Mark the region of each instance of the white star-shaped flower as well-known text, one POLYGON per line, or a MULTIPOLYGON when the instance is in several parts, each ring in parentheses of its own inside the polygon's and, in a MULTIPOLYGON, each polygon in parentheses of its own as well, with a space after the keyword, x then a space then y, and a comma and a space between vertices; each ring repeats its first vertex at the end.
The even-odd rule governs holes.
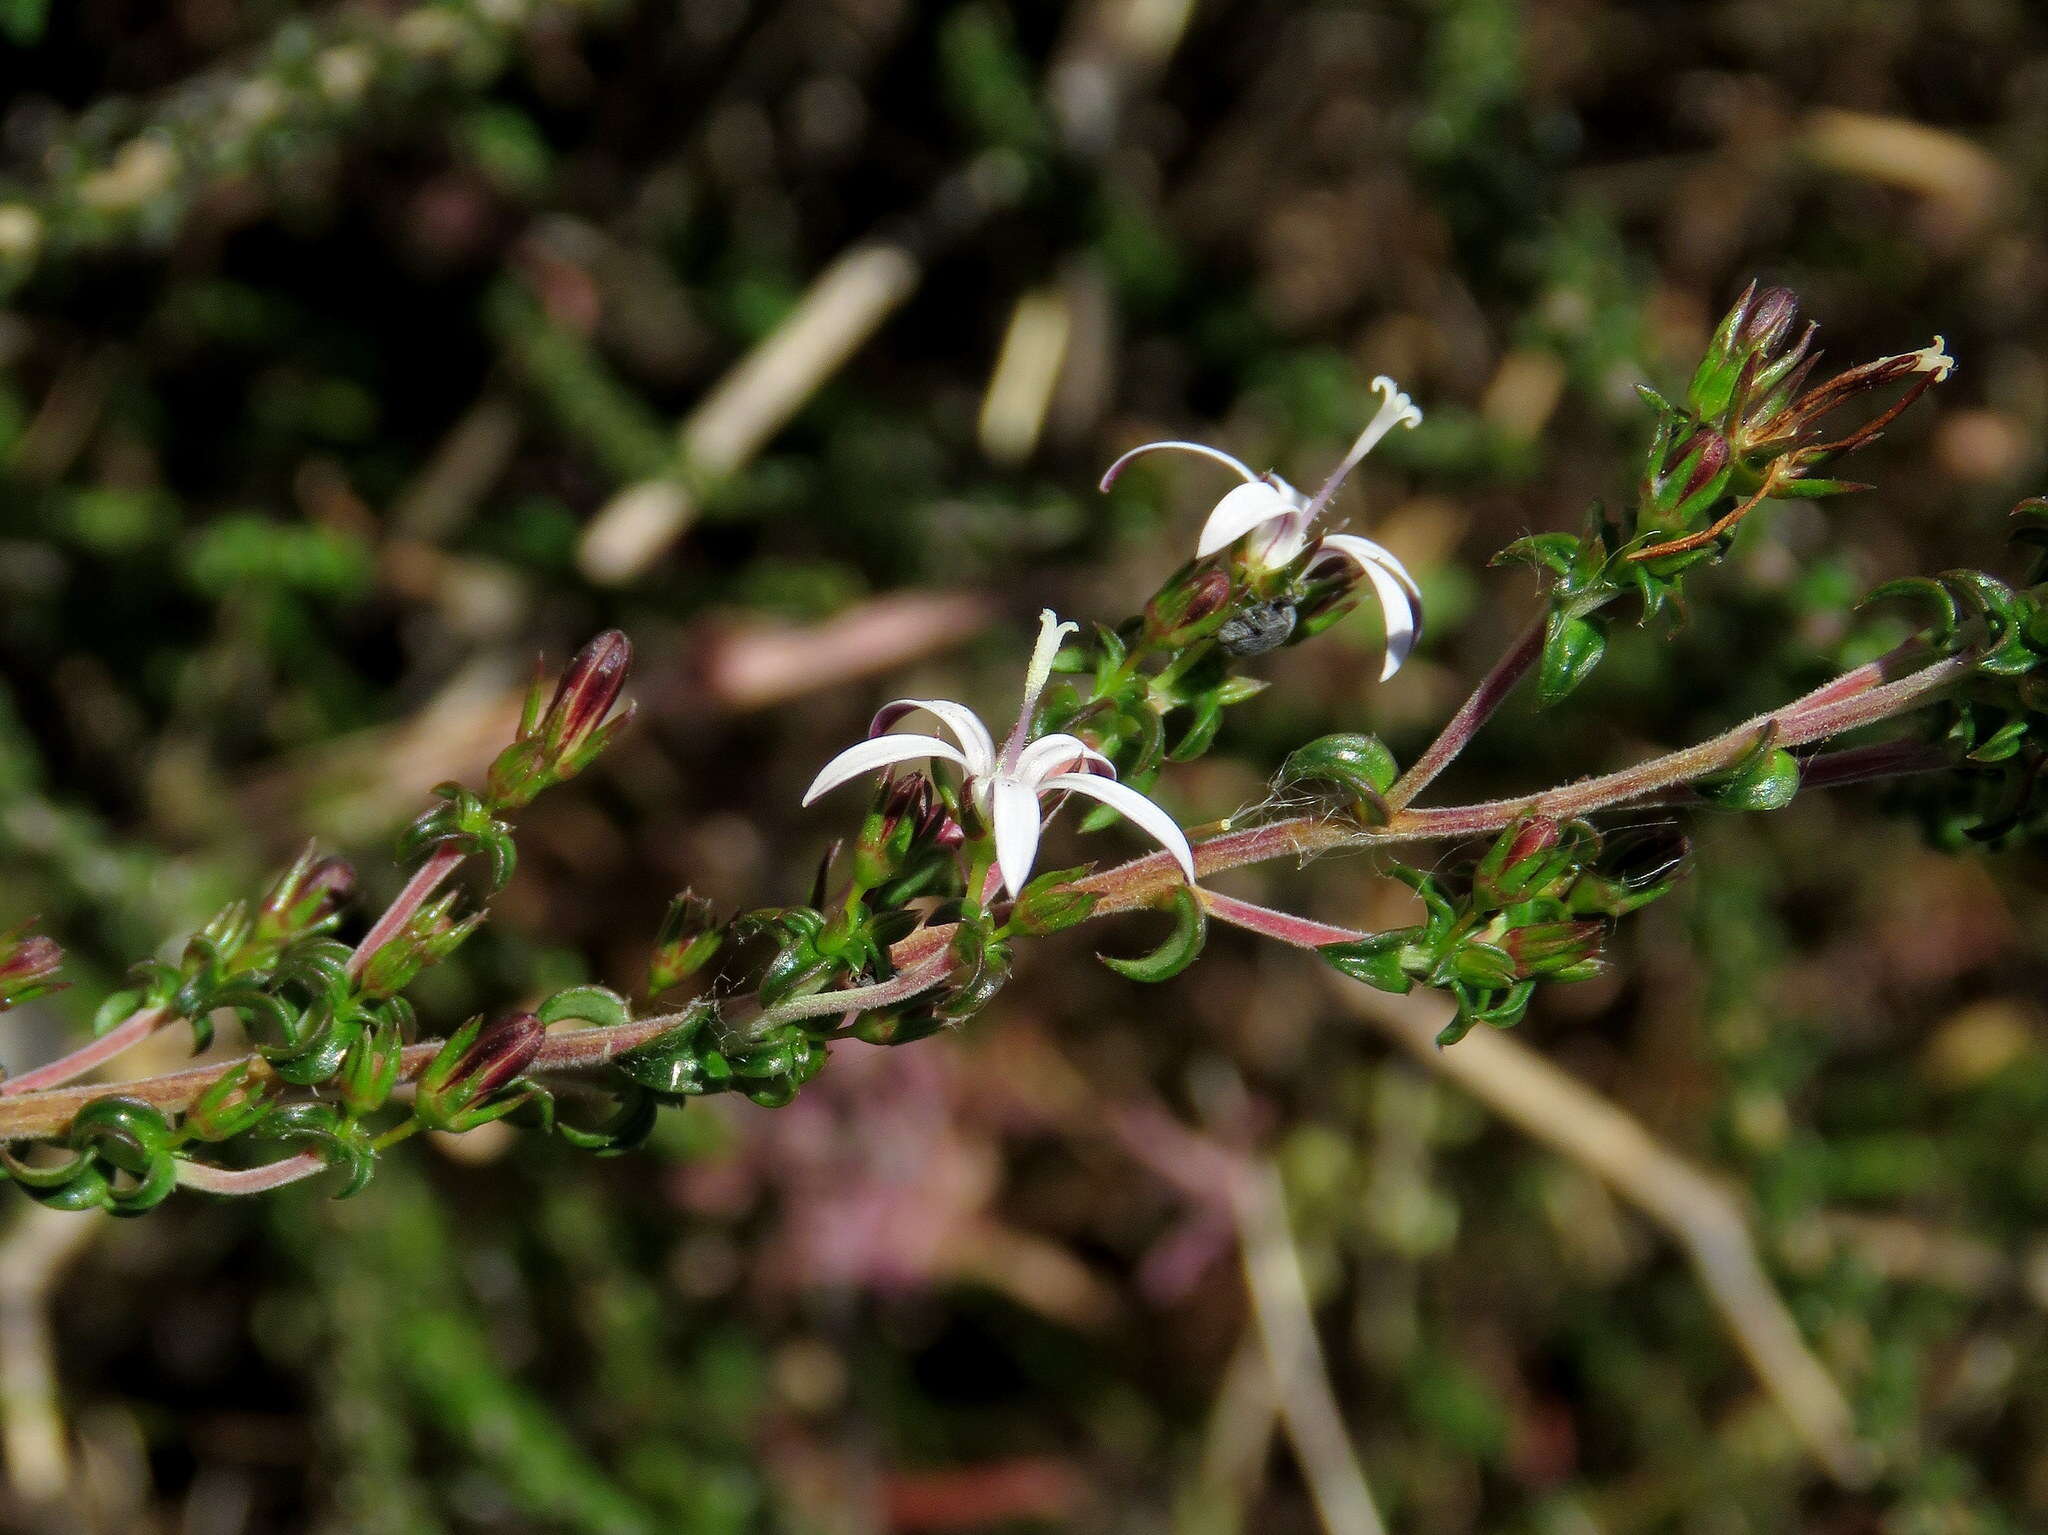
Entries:
MULTIPOLYGON (((1295 560, 1306 547, 1314 522, 1348 474, 1397 426, 1411 428, 1422 423, 1422 413, 1392 379, 1381 375, 1372 385, 1382 398, 1377 411, 1315 498, 1307 497, 1275 473, 1258 474, 1232 455, 1206 445, 1182 441, 1151 442, 1130 450, 1112 464, 1101 482, 1105 490, 1135 458, 1159 450, 1184 451, 1214 460, 1234 470, 1244 482, 1227 493, 1212 510, 1199 535, 1196 556, 1204 559, 1245 538, 1245 558, 1258 569, 1273 569, 1295 560)), ((1382 680, 1392 676, 1412 651, 1421 631, 1421 596, 1414 579, 1393 553, 1370 539, 1347 533, 1326 533, 1320 536, 1318 562, 1323 551, 1354 564, 1372 585, 1383 612, 1387 641, 1382 680)))
POLYGON ((1030 722, 1064 634, 1077 629, 1046 610, 1027 674, 1025 695, 1019 719, 1000 754, 985 724, 966 706, 942 699, 898 699, 880 709, 871 722, 869 738, 842 752, 824 766, 803 796, 804 806, 847 781, 903 762, 939 758, 961 767, 969 794, 994 831, 997 869, 1010 896, 1015 899, 1030 878, 1042 830, 1042 797, 1075 792, 1105 804, 1147 832, 1171 854, 1191 883, 1196 877, 1191 849, 1177 821, 1150 799, 1116 780, 1111 762, 1076 736, 1061 732, 1028 739, 1030 722), (895 723, 918 710, 934 716, 951 735, 885 734, 895 723))

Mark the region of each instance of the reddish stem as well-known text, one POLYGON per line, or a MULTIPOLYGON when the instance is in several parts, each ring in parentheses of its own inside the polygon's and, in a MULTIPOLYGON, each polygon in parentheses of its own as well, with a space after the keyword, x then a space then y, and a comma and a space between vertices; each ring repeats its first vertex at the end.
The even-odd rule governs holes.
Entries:
POLYGON ((144 1008, 132 1013, 114 1028, 82 1047, 45 1065, 0 1082, 0 1097, 38 1091, 59 1086, 89 1072, 134 1045, 177 1016, 165 1008, 144 1008))
MULTIPOLYGON (((1349 822, 1318 817, 1289 818, 1208 839, 1193 848, 1198 871, 1208 873, 1274 858, 1494 831, 1531 812, 1571 816, 1631 802, 1727 768, 1748 754, 1767 727, 1780 747, 1803 744, 1903 713, 1970 674, 1977 657, 1967 652, 1947 657, 1895 681, 1881 681, 1896 657, 1868 664, 1786 706, 1692 747, 1614 773, 1530 797, 1439 809, 1402 810, 1383 828, 1363 829, 1349 822)), ((168 1112, 182 1111, 225 1072, 247 1065, 252 1086, 271 1072, 257 1056, 110 1087, 73 1087, 26 1093, 0 1104, 0 1142, 60 1135, 81 1107, 110 1091, 140 1099, 168 1112)), ((889 982, 801 999, 761 1015, 778 1019, 883 1005, 918 993, 944 977, 954 928, 922 928, 891 950, 900 974, 889 982)), ((611 1026, 550 1033, 531 1069, 569 1072, 599 1066, 673 1028, 685 1015, 673 1014, 611 1026)), ((1097 895, 1096 916, 1150 905, 1184 879, 1172 857, 1162 851, 1086 878, 1076 886, 1097 895)), ((1363 936, 1205 891, 1204 898, 1215 916, 1309 948, 1363 936)), ((1922 761, 1890 743, 1825 769, 1835 783, 1886 772, 1917 770, 1922 761)), ((416 909, 460 859, 443 848, 414 878, 392 907, 416 909)), ((438 1041, 408 1047, 402 1058, 401 1079, 415 1078, 441 1047, 438 1041)), ((1820 779, 1820 758, 1809 770, 1809 782, 1820 779)))
POLYGON ((1497 661, 1427 749, 1394 784, 1385 798, 1389 809, 1398 811, 1408 805, 1452 762, 1511 693, 1542 653, 1545 630, 1544 619, 1540 616, 1527 626, 1509 650, 1497 661))
POLYGON ((1316 949, 1328 944, 1354 942, 1369 936, 1365 933, 1321 922, 1205 890, 1200 893, 1203 903, 1211 915, 1225 922, 1299 948, 1316 949))
POLYGON ((401 931, 414 914, 451 875, 464 856, 458 845, 445 841, 437 847, 426 863, 420 867, 356 947, 346 966, 346 973, 351 979, 359 977, 373 955, 401 931))
POLYGON ((181 1159, 176 1166, 180 1186, 200 1191, 229 1196, 243 1196, 263 1193, 318 1174, 327 1167, 326 1161, 316 1153, 301 1153, 261 1166, 248 1169, 229 1169, 181 1159))

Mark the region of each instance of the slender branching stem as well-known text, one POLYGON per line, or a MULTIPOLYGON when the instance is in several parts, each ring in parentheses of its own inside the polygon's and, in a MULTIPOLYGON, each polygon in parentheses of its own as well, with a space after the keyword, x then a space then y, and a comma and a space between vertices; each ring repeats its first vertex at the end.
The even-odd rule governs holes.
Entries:
POLYGON ((123 1052, 178 1016, 170 1009, 151 1007, 136 1010, 112 1029, 80 1048, 42 1066, 0 1083, 0 1097, 46 1090, 74 1080, 123 1052))
POLYGON ((1503 703, 1542 654, 1545 629, 1541 615, 1529 623, 1516 640, 1488 672, 1441 732, 1390 789, 1385 800, 1391 811, 1405 808, 1453 761, 1503 703))
MULTIPOLYGON (((0 1082, 0 1098, 43 1091, 77 1080, 180 1017, 174 1009, 151 1007, 136 1010, 114 1028, 80 1048, 42 1066, 0 1082)), ((456 847, 443 843, 409 881, 356 948, 346 967, 351 978, 359 975, 371 955, 400 930, 418 908, 443 884, 465 855, 456 847)))
POLYGON ((319 1174, 328 1164, 316 1153, 300 1153, 260 1166, 247 1169, 230 1169, 184 1159, 177 1163, 178 1182, 183 1187, 202 1192, 233 1196, 261 1194, 319 1174))
MULTIPOLYGON (((1903 647, 1780 708, 1690 747, 1612 773, 1530 796, 1453 807, 1397 810, 1378 828, 1326 816, 1292 817, 1207 838, 1192 849, 1202 875, 1273 859, 1484 834, 1532 814, 1575 816, 1647 800, 1739 764, 1766 736, 1776 747, 1808 744, 1920 708, 1972 672, 1977 657, 1966 651, 1895 676, 1912 658, 1903 647)), ((245 1057, 113 1086, 23 1088, 28 1076, 6 1085, 14 1095, 0 1098, 0 1143, 59 1135, 84 1105, 111 1092, 139 1099, 167 1113, 181 1112, 225 1072, 247 1064, 252 1085, 271 1073, 260 1057, 245 1057)), ((886 981, 791 1000, 765 1010, 742 1027, 763 1028, 805 1017, 870 1010, 910 999, 942 982, 951 969, 949 952, 955 928, 943 925, 914 932, 890 953, 898 974, 886 981)), ((531 1068, 534 1073, 586 1071, 649 1042, 686 1020, 686 1013, 671 1013, 604 1027, 551 1032, 531 1068)), ((1076 887, 1097 896, 1093 916, 1151 907, 1183 879, 1171 856, 1162 852, 1083 878, 1076 887)), ((1364 936, 1204 891, 1205 905, 1217 918, 1305 948, 1364 936)), ((1850 782, 1933 766, 1916 743, 1890 743, 1817 757, 1807 772, 1807 783, 1850 782)), ((444 846, 414 877, 357 951, 363 954, 380 930, 396 931, 391 911, 417 910, 461 858, 444 846)), ((401 1082, 416 1078, 441 1048, 437 1041, 407 1047, 401 1059, 401 1082)))
POLYGON ((465 855, 457 844, 443 842, 414 874, 356 947, 346 967, 351 979, 360 976, 370 959, 388 942, 401 931, 413 916, 452 874, 465 855))

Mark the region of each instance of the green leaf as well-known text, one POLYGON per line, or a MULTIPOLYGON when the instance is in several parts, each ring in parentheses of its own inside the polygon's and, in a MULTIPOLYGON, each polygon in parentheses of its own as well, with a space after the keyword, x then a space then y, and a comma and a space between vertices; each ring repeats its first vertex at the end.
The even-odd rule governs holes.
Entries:
POLYGON ((1403 959, 1421 930, 1410 928, 1393 930, 1354 941, 1320 946, 1316 952, 1330 965, 1346 976, 1388 992, 1405 994, 1413 988, 1413 977, 1404 966, 1403 959))
POLYGON ((1930 578, 1914 577, 1899 579, 1884 583, 1869 592, 1858 605, 1858 612, 1882 602, 1898 601, 1917 606, 1924 616, 1922 621, 1931 627, 1930 641, 1939 648, 1945 646, 1956 633, 1962 618, 1961 607, 1956 594, 1944 583, 1930 578))
POLYGON ((1539 701, 1545 708, 1561 701, 1580 686, 1598 665, 1606 648, 1604 628, 1597 620, 1573 616, 1558 610, 1548 620, 1539 669, 1539 701))
POLYGON ((564 1021, 579 1021, 595 1027, 618 1027, 631 1021, 631 1011, 625 999, 609 989, 594 985, 584 985, 565 989, 550 996, 536 1010, 536 1015, 545 1027, 564 1021))
POLYGON ((1527 536, 1512 542, 1494 555, 1489 563, 1495 565, 1517 563, 1548 571, 1561 578, 1570 574, 1580 553, 1581 541, 1577 536, 1561 532, 1551 532, 1527 536))
POLYGON ((1073 889, 1073 883, 1088 872, 1088 865, 1041 874, 1028 883, 1013 904, 1008 926, 1018 932, 1036 936, 1045 936, 1076 925, 1090 917, 1100 898, 1095 893, 1073 889))
POLYGON ((1788 750, 1778 749, 1758 754, 1753 762, 1733 772, 1695 785, 1702 797, 1718 808, 1737 811, 1770 811, 1780 809, 1792 802, 1799 788, 1801 772, 1798 759, 1788 750))
POLYGON ((1163 982, 1184 970, 1200 955, 1206 941, 1207 913, 1197 894, 1190 886, 1176 888, 1172 898, 1175 927, 1164 943, 1147 955, 1132 959, 1122 959, 1104 955, 1096 956, 1108 967, 1131 980, 1149 983, 1163 982))
POLYGON ((1333 784, 1351 803, 1350 809, 1362 820, 1372 824, 1384 819, 1382 797, 1398 778, 1399 766, 1391 751, 1374 736, 1359 734, 1336 734, 1317 739, 1291 753, 1282 763, 1276 781, 1281 786, 1311 782, 1333 784))
POLYGON ((692 1096, 728 1090, 733 1072, 725 1057, 709 1047, 703 1036, 718 1014, 715 1003, 707 998, 698 998, 686 1007, 676 1026, 615 1060, 615 1067, 631 1081, 664 1096, 692 1096))

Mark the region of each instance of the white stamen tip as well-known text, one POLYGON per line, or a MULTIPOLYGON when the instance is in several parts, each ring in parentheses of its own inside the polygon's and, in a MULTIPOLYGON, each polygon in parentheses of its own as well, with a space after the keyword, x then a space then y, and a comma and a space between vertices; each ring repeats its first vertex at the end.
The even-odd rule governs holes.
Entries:
POLYGON ((1040 631, 1033 649, 1027 674, 1027 691, 1034 696, 1042 689, 1051 673, 1052 667, 1065 636, 1080 631, 1076 621, 1061 621, 1050 608, 1040 611, 1040 631))
POLYGON ((1423 413, 1390 376, 1380 375, 1373 380, 1372 388, 1382 396, 1382 402, 1367 430, 1376 442, 1396 426, 1403 426, 1411 429, 1423 423, 1423 413))

